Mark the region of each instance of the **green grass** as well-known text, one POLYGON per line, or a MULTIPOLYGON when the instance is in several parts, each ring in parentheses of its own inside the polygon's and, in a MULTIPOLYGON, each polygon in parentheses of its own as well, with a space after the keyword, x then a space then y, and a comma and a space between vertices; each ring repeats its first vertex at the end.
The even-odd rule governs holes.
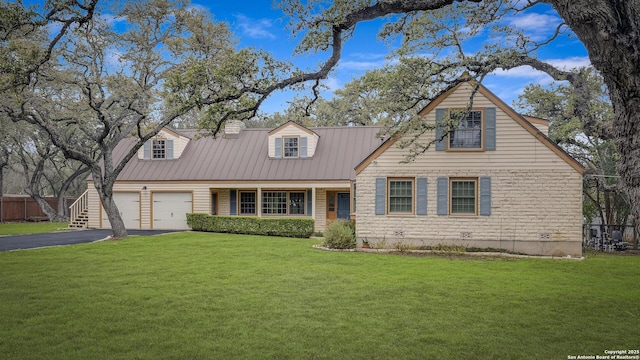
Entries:
POLYGON ((192 233, 173 234, 53 248, 0 253, 0 353, 3 359, 470 359, 566 359, 568 355, 602 355, 606 349, 638 349, 640 336, 640 257, 600 255, 581 261, 529 259, 510 260, 457 257, 418 257, 374 254, 329 252, 312 249, 313 240, 192 233))
POLYGON ((23 223, 6 223, 0 224, 0 236, 7 235, 35 234, 42 233, 46 233, 56 231, 67 228, 68 224, 64 222, 27 222, 23 223))

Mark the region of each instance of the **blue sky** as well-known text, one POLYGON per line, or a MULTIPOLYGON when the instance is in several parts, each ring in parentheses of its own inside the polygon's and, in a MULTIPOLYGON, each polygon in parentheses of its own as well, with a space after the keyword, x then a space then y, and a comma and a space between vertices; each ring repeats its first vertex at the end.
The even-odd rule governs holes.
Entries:
MULTIPOLYGON (((208 8, 216 20, 228 22, 232 30, 240 40, 240 46, 253 46, 260 47, 271 52, 279 59, 289 59, 298 64, 312 66, 319 63, 326 56, 300 55, 293 57, 293 51, 298 42, 285 28, 286 22, 282 13, 273 7, 270 0, 257 1, 245 0, 226 1, 218 0, 193 0, 194 5, 208 8)), ((380 27, 380 20, 358 24, 354 37, 345 43, 341 61, 325 83, 331 89, 338 89, 351 79, 363 74, 367 70, 382 66, 388 61, 389 48, 377 39, 377 33, 380 27)), ((507 71, 498 71, 485 79, 484 84, 493 92, 511 105, 527 84, 534 83, 547 84, 553 81, 550 77, 529 67, 522 67, 507 71)), ((564 35, 538 51, 538 57, 562 68, 570 68, 589 65, 589 61, 584 46, 573 36, 564 35)), ((507 20, 508 24, 524 29, 531 37, 545 40, 562 20, 551 7, 543 5, 507 20)), ((268 112, 283 110, 293 94, 275 94, 265 104, 262 110, 268 112)))

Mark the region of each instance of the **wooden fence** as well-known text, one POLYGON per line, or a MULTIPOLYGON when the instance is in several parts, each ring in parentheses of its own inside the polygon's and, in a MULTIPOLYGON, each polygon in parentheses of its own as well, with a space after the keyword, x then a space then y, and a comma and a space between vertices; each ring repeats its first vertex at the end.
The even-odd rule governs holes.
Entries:
MULTIPOLYGON (((31 197, 19 195, 15 196, 8 195, 0 198, 0 222, 15 222, 41 220, 47 220, 47 218, 38 205, 31 197)), ((69 207, 75 200, 75 198, 65 198, 64 200, 66 204, 65 209, 65 215, 69 215, 69 207)), ((57 197, 45 197, 46 201, 55 209, 57 209, 57 197)))

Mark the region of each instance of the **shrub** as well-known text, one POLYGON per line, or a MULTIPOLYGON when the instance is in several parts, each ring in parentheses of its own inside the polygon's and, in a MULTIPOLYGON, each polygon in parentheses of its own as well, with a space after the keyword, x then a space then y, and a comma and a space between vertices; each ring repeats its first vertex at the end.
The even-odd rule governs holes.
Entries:
POLYGON ((324 232, 325 238, 323 245, 329 248, 340 249, 351 249, 356 247, 355 226, 353 222, 338 219, 329 225, 324 232))
POLYGON ((275 236, 309 238, 314 232, 314 220, 309 218, 265 218, 241 216, 216 216, 200 213, 187 214, 187 224, 195 231, 242 234, 275 236))

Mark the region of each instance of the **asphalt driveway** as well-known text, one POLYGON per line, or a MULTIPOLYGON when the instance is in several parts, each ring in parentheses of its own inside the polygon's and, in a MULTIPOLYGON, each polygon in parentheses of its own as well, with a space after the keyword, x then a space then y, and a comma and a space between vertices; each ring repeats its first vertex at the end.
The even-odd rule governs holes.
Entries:
MULTIPOLYGON (((28 249, 53 246, 77 244, 82 243, 87 243, 103 239, 111 235, 111 230, 95 230, 83 230, 64 232, 24 235, 0 236, 0 251, 6 251, 22 249, 28 249)), ((128 230, 129 235, 154 235, 175 232, 178 230, 128 230)))

